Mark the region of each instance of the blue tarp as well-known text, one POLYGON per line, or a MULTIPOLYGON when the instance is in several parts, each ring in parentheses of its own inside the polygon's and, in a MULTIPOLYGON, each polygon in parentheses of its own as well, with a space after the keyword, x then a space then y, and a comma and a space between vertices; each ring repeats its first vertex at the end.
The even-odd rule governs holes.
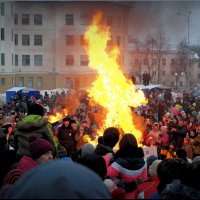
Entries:
POLYGON ((19 93, 23 95, 27 95, 28 97, 35 96, 38 94, 39 90, 31 88, 23 87, 15 87, 8 89, 6 92, 6 99, 7 103, 10 102, 12 96, 13 96, 17 93, 19 93))

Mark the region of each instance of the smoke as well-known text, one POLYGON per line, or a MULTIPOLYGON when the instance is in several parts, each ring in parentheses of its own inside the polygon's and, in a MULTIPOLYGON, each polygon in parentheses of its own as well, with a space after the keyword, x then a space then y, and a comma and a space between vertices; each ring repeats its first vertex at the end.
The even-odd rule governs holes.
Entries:
POLYGON ((144 1, 140 2, 136 1, 131 3, 132 7, 130 14, 129 23, 129 36, 137 38, 143 38, 148 34, 154 34, 158 26, 162 27, 163 31, 164 31, 166 36, 170 41, 170 43, 177 43, 184 38, 187 38, 188 32, 188 25, 187 16, 190 10, 192 13, 190 16, 190 25, 189 29, 190 39, 190 43, 197 43, 197 39, 200 34, 199 22, 200 12, 199 13, 200 7, 200 2, 194 1, 144 1), (186 16, 176 14, 179 12, 186 16))

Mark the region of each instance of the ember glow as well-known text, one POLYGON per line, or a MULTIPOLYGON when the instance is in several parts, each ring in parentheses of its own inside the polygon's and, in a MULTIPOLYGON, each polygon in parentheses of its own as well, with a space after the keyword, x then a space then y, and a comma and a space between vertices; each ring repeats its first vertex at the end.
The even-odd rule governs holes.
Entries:
POLYGON ((88 26, 84 36, 86 42, 86 46, 85 48, 89 58, 89 67, 96 70, 98 73, 97 78, 92 84, 92 88, 88 90, 89 96, 95 101, 99 103, 102 107, 106 109, 106 113, 105 120, 101 129, 103 130, 108 127, 112 126, 120 128, 126 133, 131 133, 135 135, 139 142, 141 138, 141 131, 135 128, 132 115, 131 107, 136 107, 141 105, 145 105, 147 101, 144 94, 141 90, 136 91, 135 86, 132 81, 126 78, 120 68, 119 60, 120 52, 118 47, 114 46, 109 50, 107 50, 107 43, 111 38, 109 27, 102 23, 102 12, 98 11, 93 17, 91 25, 88 26))

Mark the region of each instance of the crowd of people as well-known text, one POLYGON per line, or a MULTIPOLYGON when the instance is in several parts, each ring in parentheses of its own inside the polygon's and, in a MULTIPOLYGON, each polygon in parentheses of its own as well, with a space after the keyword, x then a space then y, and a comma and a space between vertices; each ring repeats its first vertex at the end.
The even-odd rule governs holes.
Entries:
POLYGON ((4 199, 19 198, 75 198, 128 199, 200 199, 200 193, 200 103, 199 99, 189 96, 173 99, 170 90, 153 90, 146 94, 148 101, 147 105, 131 108, 134 116, 139 116, 142 121, 141 133, 142 133, 141 141, 137 141, 133 133, 125 133, 117 127, 107 127, 100 136, 98 130, 102 126, 104 114, 103 108, 97 104, 90 104, 90 99, 86 93, 80 93, 73 91, 58 93, 44 94, 29 98, 18 93, 12 97, 10 102, 0 106, 0 197, 4 199), (67 108, 68 112, 60 120, 53 122, 48 121, 50 116, 62 111, 67 108), (157 149, 156 155, 150 155, 145 158, 143 147, 152 147, 157 149))

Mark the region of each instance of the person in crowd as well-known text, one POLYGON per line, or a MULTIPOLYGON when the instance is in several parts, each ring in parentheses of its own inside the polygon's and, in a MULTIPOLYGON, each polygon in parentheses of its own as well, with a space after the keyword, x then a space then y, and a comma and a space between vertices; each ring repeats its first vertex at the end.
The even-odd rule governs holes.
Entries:
POLYGON ((195 137, 192 144, 193 150, 193 158, 197 156, 200 156, 200 132, 198 132, 197 137, 195 137))
POLYGON ((165 159, 171 158, 175 158, 176 156, 176 145, 174 141, 170 141, 169 146, 170 147, 166 146, 165 146, 162 148, 161 149, 159 153, 162 160, 165 159))
POLYGON ((61 160, 55 160, 36 167, 32 169, 21 177, 15 184, 10 187, 4 195, 4 199, 14 199, 12 198, 21 199, 57 199, 111 199, 111 195, 105 184, 103 183, 101 178, 93 171, 87 167, 75 162, 68 162, 61 160))
POLYGON ((186 155, 187 159, 188 159, 192 160, 193 158, 193 153, 192 144, 191 146, 190 141, 188 137, 185 137, 184 140, 182 148, 183 149, 186 151, 186 155))
POLYGON ((96 155, 104 156, 108 153, 110 153, 114 155, 115 153, 113 149, 115 147, 119 140, 120 134, 119 130, 118 129, 118 128, 113 127, 109 127, 105 129, 103 135, 102 140, 103 138, 103 144, 99 143, 97 145, 95 149, 94 153, 98 154, 96 155))
POLYGON ((29 148, 31 155, 30 157, 27 156, 23 156, 16 164, 16 168, 15 168, 11 170, 12 172, 7 174, 4 180, 4 185, 7 184, 11 184, 13 173, 14 172, 20 172, 21 176, 18 176, 18 179, 26 172, 30 170, 38 165, 43 164, 49 161, 53 160, 53 156, 54 148, 52 144, 46 140, 41 138, 37 138, 36 136, 31 136, 30 140, 29 138, 29 144, 30 142, 29 148))
POLYGON ((154 123, 152 127, 152 131, 151 129, 147 136, 146 144, 147 146, 154 145, 158 145, 160 142, 160 138, 161 130, 160 132, 158 123, 154 123), (152 138, 153 142, 149 140, 151 140, 152 138))
POLYGON ((148 174, 149 178, 144 181, 142 182, 144 183, 139 184, 137 188, 138 195, 137 198, 140 199, 148 199, 153 193, 157 192, 157 187, 159 183, 159 180, 157 174, 157 168, 158 164, 163 160, 155 159, 157 160, 154 160, 152 164, 149 167, 148 174))
POLYGON ((9 148, 9 146, 5 132, 5 130, 4 128, 0 128, 0 187, 2 186, 4 177, 5 177, 8 172, 10 168, 16 161, 16 154, 14 150, 9 148))
POLYGON ((188 167, 189 163, 180 158, 168 158, 170 159, 165 159, 160 162, 157 167, 157 174, 159 179, 159 183, 157 187, 157 192, 156 192, 151 195, 150 195, 149 199, 160 199, 161 197, 161 195, 167 184, 173 183, 171 182, 174 180, 182 180, 182 179, 185 175, 187 167, 188 167))
POLYGON ((0 127, 5 129, 4 132, 6 134, 6 138, 9 146, 9 148, 14 150, 15 149, 14 134, 13 128, 12 124, 8 123, 6 124, 4 124, 0 127))
POLYGON ((176 128, 175 135, 175 141, 177 145, 178 148, 182 148, 183 142, 185 137, 186 137, 188 129, 187 131, 187 128, 185 124, 184 126, 184 121, 181 117, 178 122, 178 124, 176 128))
MULTIPOLYGON (((125 133, 119 143, 119 149, 116 153, 114 157, 114 162, 110 165, 107 168, 107 175, 112 178, 117 178, 124 183, 127 183, 135 181, 139 178, 143 180, 147 179, 148 175, 146 162, 144 160, 144 153, 142 148, 138 146, 137 141, 134 135, 129 133, 126 134, 125 133)), ((125 198, 132 198, 132 199, 136 198, 136 193, 133 189, 133 191, 127 192, 125 198)), ((106 163, 109 163, 109 159, 111 159, 112 154, 107 154, 103 157, 106 159, 106 163)))
POLYGON ((48 120, 43 118, 44 114, 44 110, 42 106, 38 104, 34 103, 32 103, 28 109, 28 111, 27 116, 26 116, 17 124, 17 128, 15 130, 15 137, 16 149, 17 159, 19 160, 24 156, 29 156, 29 158, 31 154, 29 148, 29 138, 32 136, 37 134, 37 137, 40 137, 45 139, 49 141, 54 147, 55 151, 54 153, 57 154, 57 151, 59 144, 56 139, 54 135, 52 129, 52 125, 47 121, 48 120))

